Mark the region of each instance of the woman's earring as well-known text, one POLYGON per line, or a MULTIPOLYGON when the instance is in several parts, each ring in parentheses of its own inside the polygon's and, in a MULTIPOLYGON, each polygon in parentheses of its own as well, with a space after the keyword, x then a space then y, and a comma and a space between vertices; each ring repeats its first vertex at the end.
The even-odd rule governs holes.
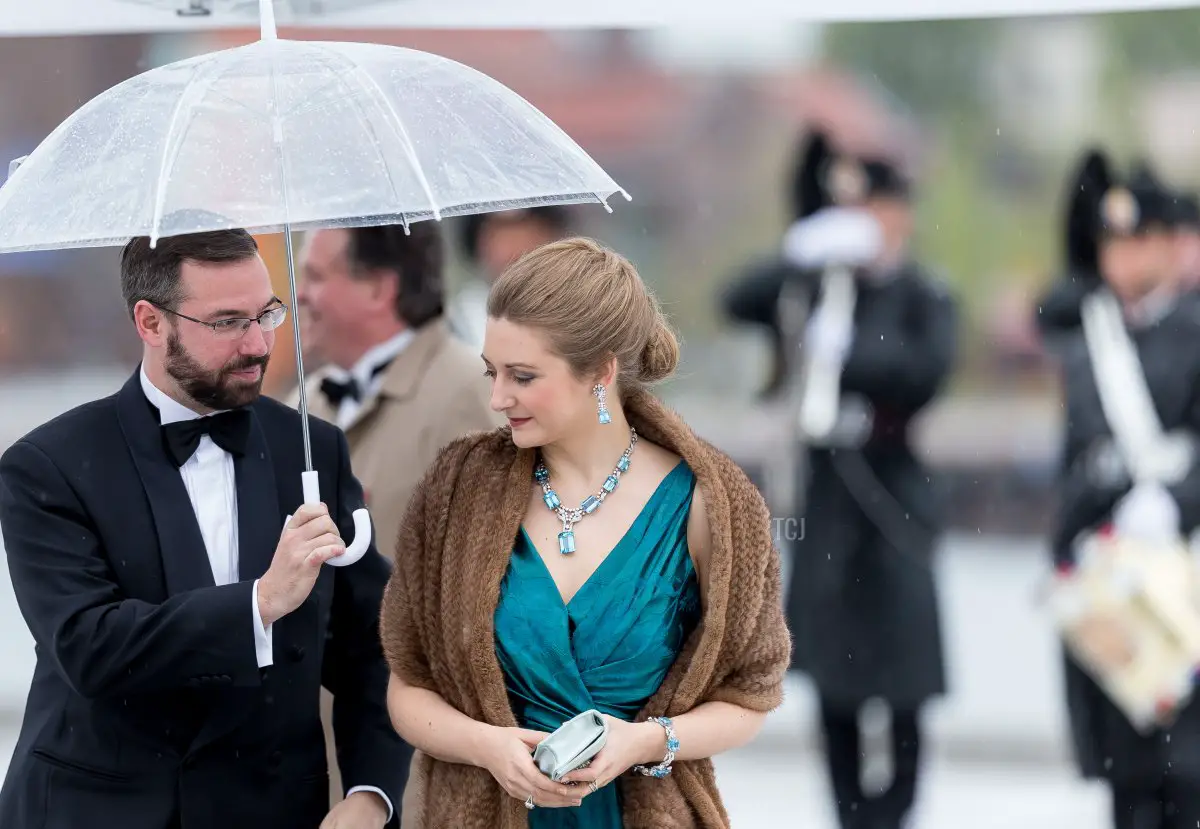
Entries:
POLYGON ((606 405, 606 390, 603 384, 597 384, 593 389, 593 394, 598 398, 598 418, 600 424, 607 424, 611 422, 611 417, 606 405))

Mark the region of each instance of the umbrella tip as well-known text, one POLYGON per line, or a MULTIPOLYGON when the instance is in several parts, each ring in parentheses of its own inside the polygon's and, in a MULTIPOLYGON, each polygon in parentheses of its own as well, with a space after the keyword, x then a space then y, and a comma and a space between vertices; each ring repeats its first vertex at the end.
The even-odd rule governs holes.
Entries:
POLYGON ((632 196, 627 192, 622 187, 619 192, 624 196, 627 201, 632 202, 632 196))
POLYGON ((260 22, 260 36, 262 40, 272 40, 277 39, 277 32, 273 4, 273 0, 259 0, 260 22))
POLYGON ((8 169, 8 178, 12 178, 22 164, 30 157, 26 155, 12 160, 9 164, 8 169))

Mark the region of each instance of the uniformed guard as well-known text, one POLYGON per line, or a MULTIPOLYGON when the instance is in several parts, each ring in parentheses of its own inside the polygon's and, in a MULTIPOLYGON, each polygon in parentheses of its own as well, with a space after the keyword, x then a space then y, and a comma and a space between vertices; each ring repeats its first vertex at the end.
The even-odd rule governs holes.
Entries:
POLYGON ((912 184, 897 166, 885 159, 856 157, 836 152, 826 137, 818 132, 802 143, 792 187, 796 221, 786 233, 777 263, 760 263, 725 295, 726 312, 738 320, 778 326, 777 308, 785 286, 801 289, 809 312, 799 355, 789 368, 799 372, 801 397, 797 421, 809 455, 802 539, 796 541, 787 605, 794 641, 793 668, 810 674, 818 692, 828 769, 843 829, 898 829, 914 804, 922 745, 921 707, 946 690, 941 628, 932 559, 941 524, 941 505, 932 474, 914 455, 908 430, 913 419, 942 390, 956 360, 958 304, 911 256, 912 184), (864 791, 861 712, 871 702, 882 702, 890 718, 891 783, 876 795, 864 791))
MULTIPOLYGON (((1072 188, 1071 215, 1092 216, 1077 242, 1094 247, 1095 270, 1080 281, 1089 288, 1077 292, 1075 323, 1050 327, 1058 333, 1066 420, 1060 510, 1052 542, 1055 565, 1066 575, 1076 566, 1080 542, 1096 531, 1167 546, 1192 533, 1200 522, 1200 469, 1195 461, 1200 411, 1200 300, 1180 289, 1176 197, 1144 164, 1123 182, 1097 153, 1082 165, 1072 188)), ((1200 826, 1200 705, 1185 705, 1172 726, 1141 733, 1074 660, 1067 659, 1066 696, 1076 757, 1082 774, 1111 784, 1115 829, 1179 829, 1200 826)))

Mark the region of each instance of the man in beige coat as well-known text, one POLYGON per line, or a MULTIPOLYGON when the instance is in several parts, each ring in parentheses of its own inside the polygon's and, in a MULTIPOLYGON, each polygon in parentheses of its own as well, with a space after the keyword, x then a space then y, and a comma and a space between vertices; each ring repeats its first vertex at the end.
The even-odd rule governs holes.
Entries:
MULTIPOLYGON (((307 380, 307 402, 311 414, 339 425, 347 434, 353 471, 363 484, 379 551, 390 559, 406 507, 421 476, 445 444, 470 431, 494 429, 501 421, 489 408, 490 387, 479 354, 452 336, 443 317, 443 242, 438 223, 427 221, 412 224, 408 236, 400 226, 322 230, 310 233, 303 248, 297 297, 304 319, 303 339, 306 357, 325 364, 307 380)), ((342 798, 340 775, 331 752, 331 795, 335 803, 342 798)), ((324 695, 322 714, 328 737, 331 697, 324 695)), ((298 393, 290 401, 298 406, 298 393)))

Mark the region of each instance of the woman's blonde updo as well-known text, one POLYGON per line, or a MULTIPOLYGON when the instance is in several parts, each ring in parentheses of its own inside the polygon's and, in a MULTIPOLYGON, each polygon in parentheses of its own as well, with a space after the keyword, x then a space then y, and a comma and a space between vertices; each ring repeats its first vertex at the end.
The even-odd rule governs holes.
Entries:
POLYGON ((619 366, 618 384, 625 388, 662 381, 673 375, 679 360, 679 343, 655 299, 632 264, 623 256, 587 238, 572 238, 540 246, 512 264, 491 288, 488 301, 488 316, 542 331, 552 350, 568 362, 576 376, 584 378, 615 355, 619 366))

